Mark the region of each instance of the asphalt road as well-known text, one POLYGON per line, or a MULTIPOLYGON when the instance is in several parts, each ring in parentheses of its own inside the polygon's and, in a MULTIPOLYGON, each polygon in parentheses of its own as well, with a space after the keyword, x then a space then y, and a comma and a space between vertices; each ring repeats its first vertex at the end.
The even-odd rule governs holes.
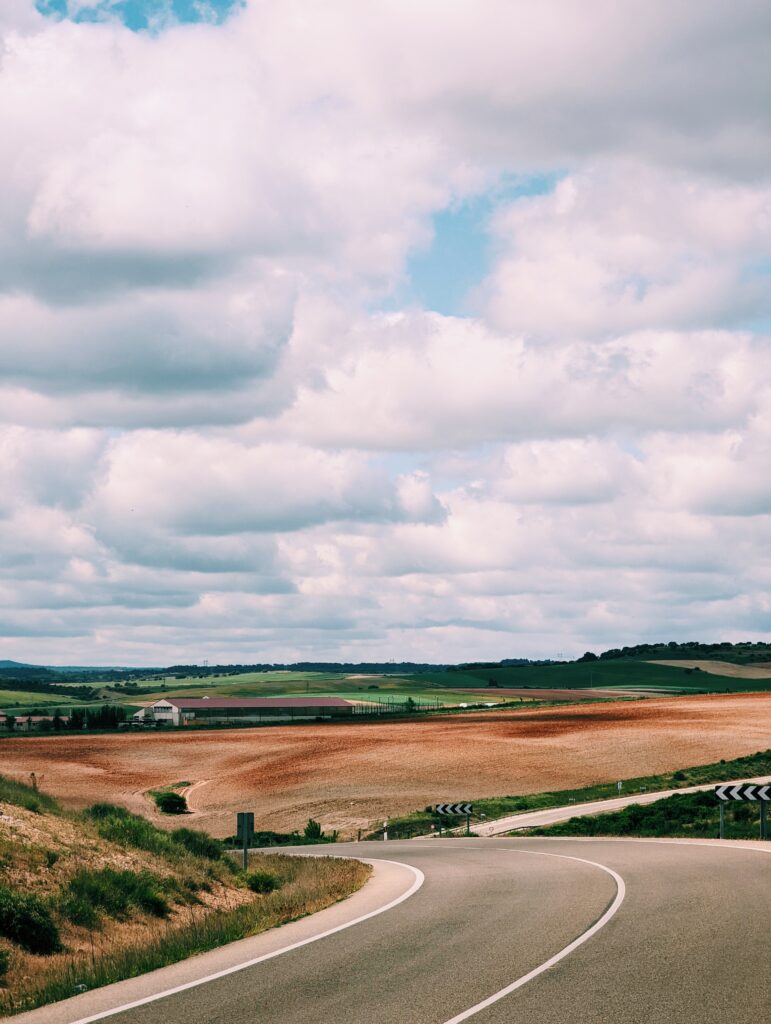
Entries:
MULTIPOLYGON (((472 824, 471 831, 475 834, 488 837, 506 834, 519 829, 544 826, 565 821, 575 816, 588 816, 620 810, 633 804, 649 804, 676 794, 685 794, 713 790, 718 783, 712 783, 661 791, 629 793, 618 797, 587 802, 570 804, 544 810, 516 814, 480 823, 472 824)), ((726 785, 746 782, 763 784, 771 783, 771 776, 760 776, 719 784, 726 785)), ((462 831, 462 826, 453 831, 462 831)))
MULTIPOLYGON (((764 1024, 771 1019, 767 958, 771 936, 771 857, 759 845, 517 838, 349 844, 334 852, 383 857, 411 865, 426 877, 422 885, 390 910, 243 970, 105 1018, 120 1024, 247 1024, 320 1024, 458 1024, 466 1018, 484 1024, 764 1024)), ((72 1000, 73 1016, 62 1017, 63 1003, 24 1018, 76 1021, 77 1002, 72 1000)))

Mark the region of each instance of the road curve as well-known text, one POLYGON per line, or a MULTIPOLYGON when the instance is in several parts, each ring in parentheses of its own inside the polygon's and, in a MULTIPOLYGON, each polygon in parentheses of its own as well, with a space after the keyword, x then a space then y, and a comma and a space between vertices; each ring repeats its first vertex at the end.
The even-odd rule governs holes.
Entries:
MULTIPOLYGON (((760 844, 511 838, 503 839, 460 839, 429 843, 340 844, 335 853, 380 857, 409 864, 426 876, 423 885, 387 912, 253 966, 110 1017, 117 1024, 237 1024, 259 1020, 260 1024, 402 1024, 456 1024, 469 1019, 485 1024, 752 1024, 771 1019, 766 983, 771 897, 771 858, 760 844)), ((73 1022, 79 1017, 53 1016, 66 1003, 18 1019, 73 1022)))
MULTIPOLYGON (((633 804, 649 804, 677 794, 686 794, 711 790, 718 785, 733 785, 741 783, 771 784, 771 776, 761 776, 745 779, 728 781, 724 783, 712 783, 662 791, 640 792, 614 798, 608 798, 589 802, 568 804, 553 808, 516 814, 472 825, 471 830, 474 834, 487 837, 503 835, 521 829, 544 826, 566 821, 573 817, 588 816, 620 810, 633 804)), ((464 830, 462 825, 453 831, 459 833, 464 830)))

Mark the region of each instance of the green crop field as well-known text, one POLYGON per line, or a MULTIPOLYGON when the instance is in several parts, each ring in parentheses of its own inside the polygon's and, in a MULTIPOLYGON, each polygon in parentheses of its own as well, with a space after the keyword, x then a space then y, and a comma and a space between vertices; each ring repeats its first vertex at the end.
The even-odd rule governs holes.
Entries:
MULTIPOLYGON (((395 698, 456 704, 460 702, 483 701, 506 702, 506 697, 493 694, 482 694, 457 690, 449 693, 446 686, 437 685, 432 678, 421 675, 400 677, 382 676, 368 676, 364 678, 352 678, 334 673, 304 673, 276 672, 272 673, 245 673, 233 676, 215 676, 204 678, 168 679, 163 688, 136 695, 136 703, 145 703, 166 696, 188 696, 265 697, 295 695, 338 696, 346 699, 375 701, 395 698)), ((133 699, 130 690, 106 691, 109 695, 125 701, 133 699)), ((473 687, 480 685, 475 679, 469 683, 473 687)))
POLYGON ((10 705, 29 707, 49 707, 66 706, 78 702, 75 698, 49 693, 35 692, 7 689, 1 689, 0 694, 0 706, 4 709, 10 705))
POLYGON ((643 689, 674 689, 686 691, 731 692, 760 691, 771 689, 771 680, 731 678, 685 668, 657 665, 641 661, 609 659, 602 661, 547 665, 530 665, 487 668, 472 668, 440 673, 427 673, 435 684, 449 686, 485 686, 492 681, 503 687, 605 688, 609 687, 643 689))
POLYGON ((398 698, 451 703, 508 700, 505 696, 496 694, 496 688, 615 689, 654 692, 663 696, 694 692, 742 692, 771 690, 771 679, 748 679, 720 676, 685 667, 658 665, 641 660, 610 660, 548 665, 532 665, 428 671, 407 675, 347 675, 339 672, 275 671, 177 678, 170 676, 139 682, 139 691, 135 694, 129 689, 113 689, 104 683, 101 693, 109 699, 145 703, 167 695, 190 696, 266 697, 313 694, 363 700, 372 699, 398 698))

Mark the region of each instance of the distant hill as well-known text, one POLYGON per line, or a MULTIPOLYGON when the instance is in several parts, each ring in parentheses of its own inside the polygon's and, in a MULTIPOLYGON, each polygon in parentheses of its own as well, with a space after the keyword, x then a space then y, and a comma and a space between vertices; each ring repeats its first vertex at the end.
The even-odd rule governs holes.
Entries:
POLYGON ((587 661, 623 659, 652 661, 669 660, 688 660, 703 659, 728 662, 735 664, 747 664, 771 661, 771 642, 727 642, 707 643, 695 641, 687 642, 648 643, 605 650, 599 656, 587 651, 578 661, 587 661))
POLYGON ((21 663, 11 660, 0 660, 0 669, 13 669, 22 668, 27 669, 36 667, 26 663, 21 663))

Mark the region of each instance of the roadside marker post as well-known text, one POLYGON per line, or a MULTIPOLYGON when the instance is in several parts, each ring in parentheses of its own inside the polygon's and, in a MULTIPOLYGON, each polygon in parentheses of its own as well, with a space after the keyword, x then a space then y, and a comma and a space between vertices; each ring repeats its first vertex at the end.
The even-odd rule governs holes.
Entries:
POLYGON ((254 814, 251 812, 237 812, 237 838, 241 841, 243 857, 243 869, 246 871, 248 867, 248 859, 249 849, 254 837, 254 814))
POLYGON ((388 841, 388 820, 386 819, 383 823, 383 841, 388 841))
POLYGON ((453 804, 439 804, 435 805, 435 812, 439 817, 439 834, 441 837, 442 821, 441 815, 446 815, 465 816, 466 820, 466 835, 470 837, 470 818, 473 812, 473 805, 470 803, 457 803, 453 804))
POLYGON ((767 840, 767 807, 771 800, 771 784, 739 783, 741 784, 725 784, 715 787, 715 796, 720 802, 720 838, 724 839, 724 808, 731 801, 748 801, 760 803, 760 840, 767 840))

